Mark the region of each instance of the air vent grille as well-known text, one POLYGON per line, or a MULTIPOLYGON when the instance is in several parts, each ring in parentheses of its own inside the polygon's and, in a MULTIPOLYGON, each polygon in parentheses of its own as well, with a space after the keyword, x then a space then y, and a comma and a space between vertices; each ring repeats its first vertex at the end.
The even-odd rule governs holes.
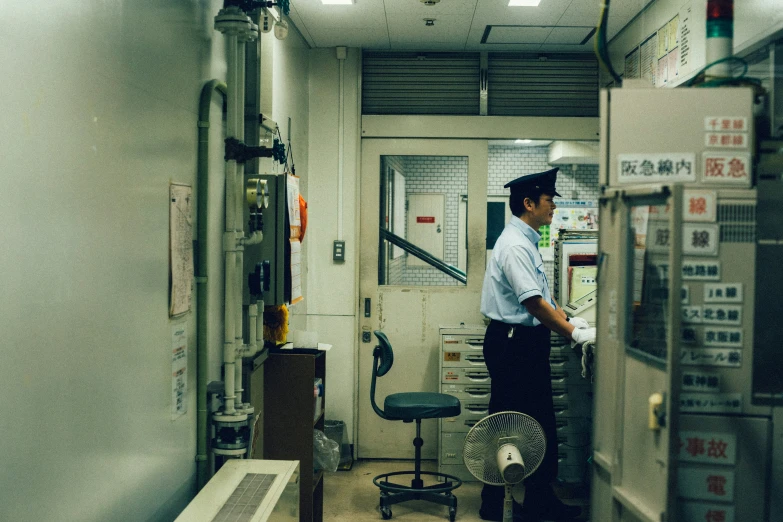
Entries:
POLYGON ((250 522, 260 506, 273 483, 277 475, 273 474, 265 474, 247 473, 213 520, 213 522, 250 522))
POLYGON ((727 203, 717 205, 717 220, 720 225, 720 242, 725 243, 755 243, 757 234, 756 225, 756 206, 749 204, 727 203))

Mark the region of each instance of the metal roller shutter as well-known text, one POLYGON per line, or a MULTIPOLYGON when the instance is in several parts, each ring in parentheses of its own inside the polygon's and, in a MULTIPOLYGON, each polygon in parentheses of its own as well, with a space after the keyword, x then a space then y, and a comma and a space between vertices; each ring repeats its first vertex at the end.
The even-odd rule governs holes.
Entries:
POLYGON ((489 96, 488 115, 539 116, 598 116, 598 63, 592 54, 567 54, 489 53, 488 77, 489 81, 489 96))
POLYGON ((362 114, 463 115, 477 115, 479 111, 479 53, 364 52, 363 56, 362 73, 362 114))

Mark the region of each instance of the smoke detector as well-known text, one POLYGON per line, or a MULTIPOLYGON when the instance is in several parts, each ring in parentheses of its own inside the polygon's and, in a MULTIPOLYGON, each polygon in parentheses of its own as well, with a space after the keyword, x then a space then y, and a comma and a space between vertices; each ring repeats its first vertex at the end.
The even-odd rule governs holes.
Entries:
POLYGON ((440 0, 419 0, 426 6, 433 6, 440 2, 440 0))

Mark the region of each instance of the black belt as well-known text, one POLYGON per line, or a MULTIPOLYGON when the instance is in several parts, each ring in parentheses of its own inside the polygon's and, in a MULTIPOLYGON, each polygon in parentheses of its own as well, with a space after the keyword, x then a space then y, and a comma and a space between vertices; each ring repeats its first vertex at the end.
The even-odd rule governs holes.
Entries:
POLYGON ((519 324, 507 323, 500 321, 492 319, 488 328, 505 328, 509 338, 513 337, 515 331, 522 329, 528 329, 533 330, 545 328, 546 329, 547 327, 540 323, 538 326, 530 326, 519 324))

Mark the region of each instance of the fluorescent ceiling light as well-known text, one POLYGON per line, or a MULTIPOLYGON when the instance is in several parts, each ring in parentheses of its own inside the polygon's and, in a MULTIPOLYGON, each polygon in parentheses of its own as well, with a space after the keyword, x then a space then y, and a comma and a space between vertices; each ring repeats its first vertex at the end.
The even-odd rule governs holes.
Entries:
POLYGON ((508 5, 511 6, 523 6, 534 7, 539 5, 541 0, 510 0, 508 5))
POLYGON ((350 5, 354 3, 354 0, 321 0, 322 4, 327 5, 350 5))
POLYGON ((531 143, 532 140, 528 139, 517 139, 515 142, 515 144, 526 144, 531 143))

